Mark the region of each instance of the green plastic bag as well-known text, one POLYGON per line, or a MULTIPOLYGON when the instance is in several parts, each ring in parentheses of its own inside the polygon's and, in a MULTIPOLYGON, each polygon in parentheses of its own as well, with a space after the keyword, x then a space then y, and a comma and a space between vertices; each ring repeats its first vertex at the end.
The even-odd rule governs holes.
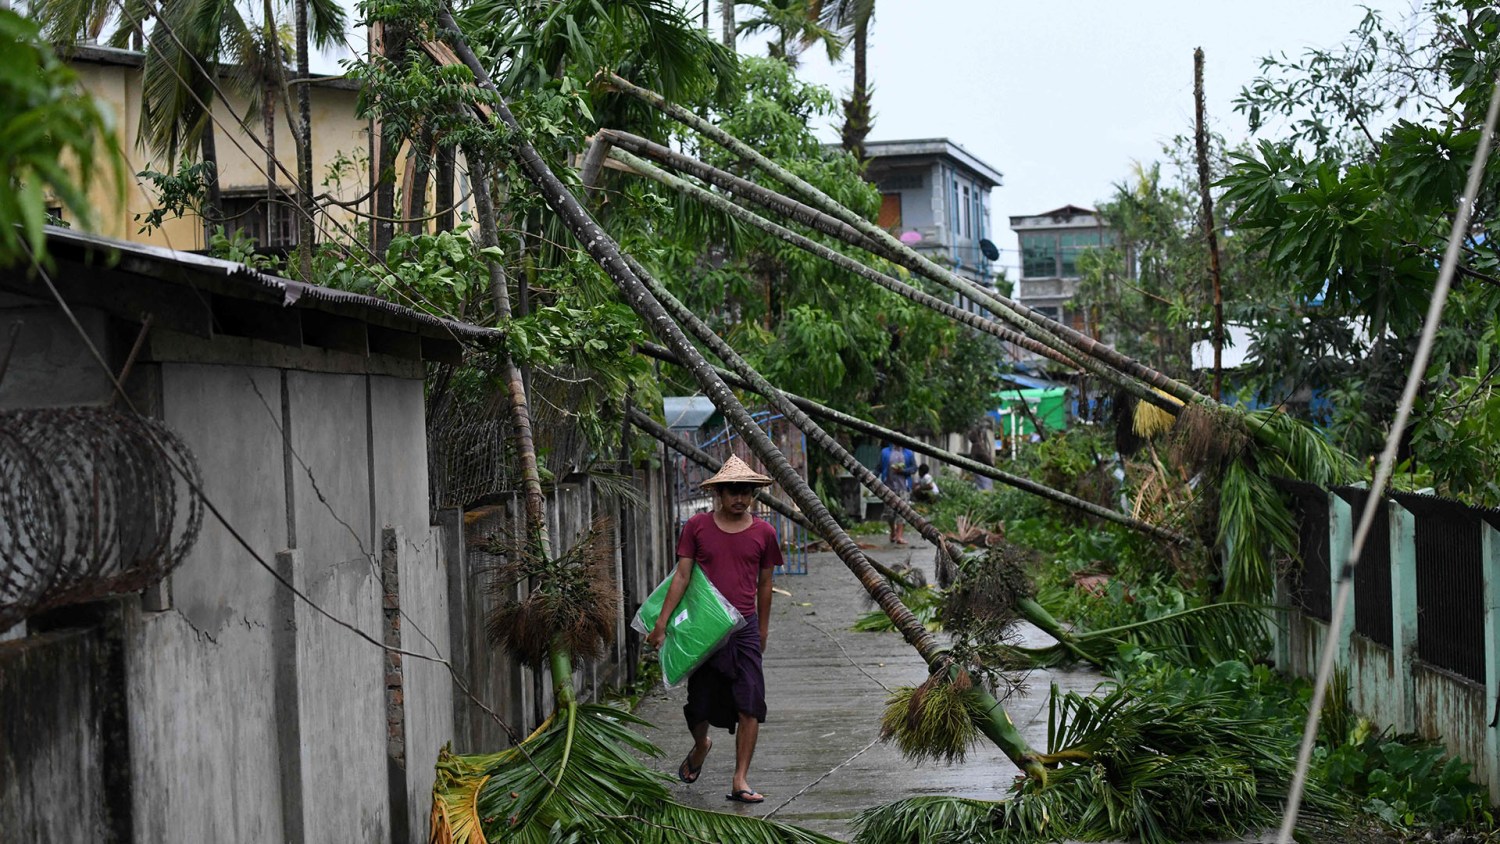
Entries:
MULTIPOLYGON (((666 627, 666 637, 659 653, 665 686, 677 686, 724 644, 731 634, 746 623, 745 618, 711 583, 698 566, 694 564, 689 584, 666 627)), ((673 577, 669 575, 643 603, 632 622, 632 627, 644 636, 654 629, 673 577)))

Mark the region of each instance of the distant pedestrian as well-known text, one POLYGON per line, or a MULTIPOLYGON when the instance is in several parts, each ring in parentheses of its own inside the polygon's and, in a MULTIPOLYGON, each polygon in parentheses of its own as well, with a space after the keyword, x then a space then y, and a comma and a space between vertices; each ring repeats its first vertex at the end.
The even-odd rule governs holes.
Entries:
POLYGON ((761 803, 765 799, 748 784, 748 771, 757 741, 759 725, 767 716, 762 655, 768 638, 774 568, 783 562, 776 529, 749 511, 756 488, 772 484, 771 478, 756 472, 736 456, 731 456, 717 473, 701 484, 713 492, 714 510, 693 516, 683 528, 677 548, 678 565, 654 628, 645 641, 654 648, 664 644, 667 624, 688 586, 695 564, 730 603, 745 617, 748 622, 688 678, 688 699, 683 712, 695 743, 676 772, 682 783, 695 783, 713 743, 707 738, 710 726, 726 729, 735 736, 736 765, 727 799, 743 803, 761 803))
MULTIPOLYGON (((911 449, 897 448, 892 442, 887 442, 881 453, 878 475, 881 481, 904 501, 910 497, 911 477, 915 471, 915 458, 911 449)), ((889 541, 894 544, 903 545, 907 544, 903 537, 905 523, 894 508, 887 507, 886 519, 890 528, 889 541)))

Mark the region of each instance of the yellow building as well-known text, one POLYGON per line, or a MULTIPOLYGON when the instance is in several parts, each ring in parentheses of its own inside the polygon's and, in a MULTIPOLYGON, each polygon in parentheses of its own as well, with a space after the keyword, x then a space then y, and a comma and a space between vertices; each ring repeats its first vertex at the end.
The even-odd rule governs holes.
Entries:
MULTIPOLYGON (((128 176, 124 207, 118 207, 107 185, 94 186, 97 232, 106 236, 183 250, 205 249, 206 233, 202 220, 194 214, 166 221, 162 227, 142 234, 140 219, 159 204, 150 181, 138 175, 141 171, 175 172, 178 162, 164 160, 139 142, 144 53, 80 44, 66 57, 88 92, 113 114, 115 133, 126 156, 128 176)), ((296 245, 298 210, 290 203, 280 202, 267 214, 268 162, 263 142, 263 126, 258 109, 247 126, 241 124, 247 103, 231 94, 227 102, 217 98, 213 105, 215 137, 226 228, 254 237, 262 248, 277 249, 296 245)), ((366 198, 370 177, 371 123, 356 116, 357 81, 335 77, 315 79, 311 84, 312 146, 314 191, 347 204, 363 199, 356 207, 365 214, 373 213, 373 200, 366 198)), ((277 187, 289 197, 295 196, 296 148, 285 110, 277 105, 274 150, 282 165, 274 174, 277 187)), ((322 203, 315 223, 318 241, 351 240, 358 216, 336 205, 322 203)))

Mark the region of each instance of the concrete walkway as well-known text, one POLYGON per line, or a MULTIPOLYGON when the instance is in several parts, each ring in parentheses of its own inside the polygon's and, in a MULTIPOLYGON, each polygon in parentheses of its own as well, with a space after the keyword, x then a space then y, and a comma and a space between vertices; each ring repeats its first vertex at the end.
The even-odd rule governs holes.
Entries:
MULTIPOLYGON (((894 747, 876 740, 888 689, 921 683, 928 673, 920 657, 897 633, 854 633, 849 627, 868 607, 862 588, 836 555, 827 552, 810 555, 807 575, 779 577, 776 585, 792 595, 776 594, 765 661, 769 715, 762 729, 750 776, 750 784, 766 796, 766 803, 750 806, 725 801, 734 764, 733 738, 723 731, 713 731, 714 745, 697 784, 674 786, 676 800, 714 810, 767 815, 846 840, 853 839, 853 817, 861 810, 915 795, 944 794, 1001 800, 1019 770, 989 742, 980 743, 965 763, 952 766, 908 763, 894 747)), ((1025 688, 1004 702, 1008 711, 1034 748, 1046 748, 1049 685, 1088 692, 1101 680, 1096 671, 1032 671, 1025 688)), ((653 764, 673 775, 691 743, 681 712, 686 688, 658 690, 642 701, 637 713, 656 725, 646 733, 667 755, 653 764)), ((891 566, 911 562, 932 577, 933 547, 917 538, 911 546, 892 546, 882 537, 864 537, 868 555, 891 566)), ((1039 645, 1051 641, 1036 632, 1039 645)))

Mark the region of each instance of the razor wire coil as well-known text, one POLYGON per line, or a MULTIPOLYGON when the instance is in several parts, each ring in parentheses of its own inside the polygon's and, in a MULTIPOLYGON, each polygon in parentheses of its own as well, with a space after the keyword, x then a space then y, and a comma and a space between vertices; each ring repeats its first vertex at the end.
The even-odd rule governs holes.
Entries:
POLYGON ((202 484, 197 461, 181 439, 161 421, 104 408, 71 407, 0 411, 0 631, 44 609, 143 589, 161 580, 182 561, 198 536, 203 520, 203 503, 193 490, 202 484))

